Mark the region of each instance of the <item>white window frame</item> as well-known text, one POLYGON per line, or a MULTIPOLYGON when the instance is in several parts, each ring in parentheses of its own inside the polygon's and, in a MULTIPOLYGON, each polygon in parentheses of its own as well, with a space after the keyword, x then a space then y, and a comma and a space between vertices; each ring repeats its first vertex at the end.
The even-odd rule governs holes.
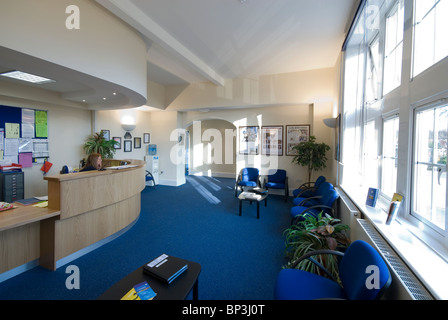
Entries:
POLYGON ((401 85, 402 81, 401 70, 403 58, 404 32, 404 16, 403 19, 403 25, 400 26, 396 25, 397 29, 395 30, 398 34, 398 28, 402 28, 401 32, 402 36, 401 40, 395 43, 393 49, 389 52, 385 52, 388 48, 388 22, 391 17, 396 13, 398 13, 400 4, 403 3, 404 7, 404 0, 397 0, 386 15, 385 22, 385 26, 384 53, 384 60, 383 64, 384 68, 383 73, 383 79, 382 84, 383 96, 388 94, 396 89, 401 85), (395 59, 394 67, 397 68, 397 64, 396 57, 397 59, 397 54, 400 54, 400 71, 398 74, 394 72, 394 77, 400 77, 396 84, 393 79, 386 79, 386 70, 388 70, 388 58, 394 57, 395 59), (401 46, 401 52, 399 53, 397 51, 401 46), (390 89, 388 86, 391 80, 390 89))
MULTIPOLYGON (((381 163, 380 184, 380 193, 383 198, 387 201, 391 201, 393 194, 384 193, 384 185, 383 181, 384 167, 385 152, 384 148, 385 146, 384 139, 390 138, 389 137, 385 135, 386 122, 399 120, 399 114, 394 113, 394 114, 386 116, 383 116, 382 130, 381 132, 382 136, 381 139, 382 143, 381 150, 381 163)), ((397 155, 396 153, 395 157, 389 159, 394 159, 397 163, 398 159, 398 154, 397 155)), ((395 191, 397 187, 397 181, 395 181, 395 191)), ((398 167, 396 169, 398 172, 398 167)))
MULTIPOLYGON (((445 211, 445 231, 432 222, 426 219, 414 211, 415 190, 416 176, 416 166, 417 132, 417 114, 422 111, 439 108, 448 105, 447 98, 423 105, 414 106, 413 115, 413 121, 412 132, 413 136, 412 143, 411 169, 412 173, 412 177, 410 189, 410 195, 411 199, 410 204, 410 212, 407 217, 409 221, 418 226, 420 231, 428 237, 436 239, 441 243, 447 244, 448 240, 448 215, 445 211)), ((448 181, 447 186, 446 203, 448 200, 448 181)))
MULTIPOLYGON (((370 70, 366 70, 366 74, 365 87, 367 91, 367 87, 373 84, 375 86, 372 99, 365 102, 368 104, 371 104, 379 100, 382 95, 381 90, 382 92, 382 67, 380 66, 381 54, 381 49, 380 36, 378 31, 370 42, 367 49, 367 57, 366 66, 371 68, 370 70), (374 53, 372 53, 372 49, 376 43, 379 49, 378 55, 378 59, 379 60, 375 61, 374 53), (372 83, 372 80, 376 80, 376 83, 372 83)), ((367 93, 366 94, 366 100, 367 100, 367 93)))
MULTIPOLYGON (((423 65, 425 66, 420 70, 416 70, 416 59, 418 55, 417 52, 417 27, 431 14, 435 13, 437 7, 441 2, 441 0, 437 0, 434 4, 429 10, 423 17, 420 21, 417 21, 417 1, 419 0, 414 0, 413 5, 414 9, 413 24, 413 47, 412 70, 412 77, 415 77, 422 73, 448 56, 448 49, 444 57, 436 57, 436 52, 437 40, 446 42, 446 38, 438 36, 438 33, 436 29, 437 25, 437 16, 435 17, 434 21, 433 32, 428 36, 433 36, 432 47, 432 62, 423 65)), ((423 50, 427 50, 426 46, 423 50)))

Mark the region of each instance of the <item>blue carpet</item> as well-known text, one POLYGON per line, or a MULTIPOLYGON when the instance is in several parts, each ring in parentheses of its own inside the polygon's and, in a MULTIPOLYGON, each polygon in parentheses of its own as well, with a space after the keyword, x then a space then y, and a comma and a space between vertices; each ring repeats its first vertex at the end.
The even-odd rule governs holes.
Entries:
POLYGON ((242 217, 238 216, 238 201, 234 196, 234 179, 188 176, 186 184, 179 187, 157 186, 156 188, 146 187, 142 194, 142 210, 137 223, 123 235, 103 246, 53 271, 37 267, 8 280, 0 284, 0 299, 93 300, 126 275, 150 260, 164 253, 201 263, 202 269, 199 279, 199 299, 210 300, 272 300, 275 279, 283 264, 285 264, 283 231, 289 226, 290 221, 289 210, 292 202, 284 202, 284 196, 269 195, 267 207, 260 205, 260 219, 256 220, 256 203, 243 202, 242 217), (68 276, 65 272, 67 265, 76 265, 80 271, 80 289, 67 290, 65 283, 68 276))

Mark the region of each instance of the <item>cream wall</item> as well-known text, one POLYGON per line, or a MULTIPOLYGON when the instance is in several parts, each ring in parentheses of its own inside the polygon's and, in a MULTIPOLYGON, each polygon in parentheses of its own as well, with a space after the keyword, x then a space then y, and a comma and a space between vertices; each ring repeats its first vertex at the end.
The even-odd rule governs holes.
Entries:
POLYGON ((197 109, 215 107, 271 106, 282 105, 309 104, 317 102, 328 102, 334 100, 335 92, 334 83, 335 68, 328 68, 326 69, 319 69, 301 72, 296 72, 241 79, 227 79, 224 86, 216 86, 210 83, 198 83, 187 86, 173 86, 165 89, 165 95, 167 110, 187 111, 197 109))
MULTIPOLYGON (((193 122, 205 120, 206 123, 212 119, 218 119, 227 121, 234 126, 236 131, 241 126, 255 126, 284 125, 284 134, 285 136, 286 125, 293 125, 310 124, 311 128, 311 134, 315 135, 318 141, 327 143, 332 149, 328 155, 328 167, 324 170, 313 174, 313 179, 322 174, 326 175, 330 180, 333 175, 333 169, 332 152, 334 149, 334 130, 323 125, 323 119, 332 117, 333 107, 332 101, 326 103, 322 103, 286 106, 275 106, 252 108, 218 110, 206 112, 188 112, 184 114, 183 122, 185 128, 189 127, 193 122)), ((292 156, 286 156, 284 151, 283 156, 276 157, 272 156, 258 155, 251 156, 238 154, 238 140, 236 144, 235 171, 232 173, 234 178, 242 167, 257 167, 261 170, 261 174, 268 174, 270 169, 285 169, 288 173, 289 180, 292 187, 297 186, 304 182, 307 178, 307 173, 305 168, 296 165, 292 163, 292 156)), ((220 175, 219 170, 216 165, 212 164, 203 163, 199 169, 200 172, 207 172, 210 168, 210 171, 220 175)), ((194 137, 190 136, 192 143, 191 153, 194 147, 194 137)), ((190 167, 190 172, 194 173, 197 168, 190 167)), ((203 137, 201 141, 206 143, 209 140, 203 137)), ((224 176, 229 177, 229 172, 225 171, 224 176)), ((206 128, 210 128, 207 123, 206 128)), ((215 121, 214 124, 220 124, 215 121)))
POLYGON ((121 148, 116 150, 114 158, 117 159, 131 159, 144 160, 144 156, 146 155, 148 144, 143 144, 143 133, 150 133, 151 138, 152 138, 150 122, 151 118, 151 113, 140 111, 133 109, 125 109, 123 110, 94 111, 94 132, 98 132, 102 130, 110 130, 110 138, 117 137, 121 137, 121 148), (130 117, 135 120, 136 128, 131 133, 132 148, 132 152, 124 152, 124 138, 125 132, 121 125, 123 117, 130 117), (141 137, 141 148, 136 150, 134 143, 134 137, 141 137))

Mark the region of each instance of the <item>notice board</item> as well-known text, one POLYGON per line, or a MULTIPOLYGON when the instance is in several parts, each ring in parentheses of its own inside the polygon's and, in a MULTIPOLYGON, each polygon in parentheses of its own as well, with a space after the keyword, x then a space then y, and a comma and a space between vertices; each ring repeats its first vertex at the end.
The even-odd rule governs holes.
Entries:
POLYGON ((0 163, 16 163, 21 164, 23 168, 31 167, 33 163, 42 163, 49 158, 48 127, 48 111, 34 109, 0 105, 0 163))

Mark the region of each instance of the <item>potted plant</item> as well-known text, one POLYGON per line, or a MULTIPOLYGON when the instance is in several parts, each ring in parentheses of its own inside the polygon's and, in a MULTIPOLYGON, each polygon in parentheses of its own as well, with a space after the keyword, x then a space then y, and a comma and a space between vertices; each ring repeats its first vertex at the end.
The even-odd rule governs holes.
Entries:
POLYGON ((103 159, 109 159, 113 158, 116 150, 114 147, 117 142, 114 140, 105 140, 103 129, 102 131, 96 133, 87 139, 83 147, 83 148, 87 155, 89 155, 92 153, 99 153, 103 159))
MULTIPOLYGON (((332 217, 321 212, 317 218, 310 214, 305 214, 304 219, 296 224, 285 230, 286 242, 286 254, 289 261, 284 268, 291 268, 298 259, 306 254, 316 250, 332 250, 345 251, 350 242, 347 232, 349 230, 349 226, 341 223, 341 220, 332 217)), ((338 257, 330 254, 313 256, 313 258, 318 262, 324 266, 336 280, 338 278, 338 257)), ((309 260, 305 259, 298 263, 295 268, 322 275, 325 275, 316 265, 309 260)))
POLYGON ((316 136, 311 136, 307 142, 302 142, 292 148, 298 152, 291 161, 301 166, 307 167, 308 171, 308 181, 311 181, 311 176, 313 171, 317 171, 326 168, 326 163, 327 159, 326 152, 330 150, 330 148, 327 144, 323 143, 316 143, 316 136))

